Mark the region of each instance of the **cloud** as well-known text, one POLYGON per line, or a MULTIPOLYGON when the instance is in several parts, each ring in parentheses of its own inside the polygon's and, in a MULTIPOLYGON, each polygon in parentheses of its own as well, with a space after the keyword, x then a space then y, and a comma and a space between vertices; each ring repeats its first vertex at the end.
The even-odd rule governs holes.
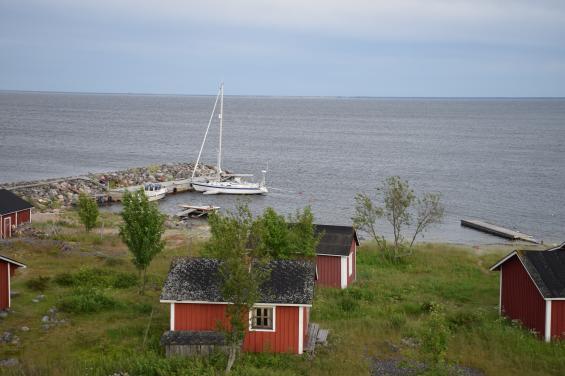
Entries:
POLYGON ((48 2, 38 1, 42 4, 65 9, 83 10, 108 17, 120 17, 152 23, 168 23, 178 25, 194 25, 256 29, 271 29, 288 32, 382 40, 436 41, 440 40, 491 43, 532 43, 553 44, 558 43, 565 38, 565 1, 489 0, 398 0, 394 1, 376 0, 351 0, 346 2, 335 0, 314 1, 294 0, 245 0, 231 1, 211 0, 203 1, 169 0, 152 1, 146 0, 124 0, 120 1, 100 0, 53 0, 48 2))

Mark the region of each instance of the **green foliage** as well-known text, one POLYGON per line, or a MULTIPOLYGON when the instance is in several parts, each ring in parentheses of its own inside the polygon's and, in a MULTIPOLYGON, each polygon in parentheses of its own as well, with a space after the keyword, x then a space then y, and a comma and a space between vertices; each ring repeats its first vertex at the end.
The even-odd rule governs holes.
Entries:
POLYGON ((25 284, 27 288, 33 291, 44 292, 48 287, 51 278, 46 276, 43 276, 39 275, 38 277, 27 280, 25 284))
POLYGON ((78 314, 89 313, 93 313, 116 308, 118 304, 116 301, 108 297, 98 289, 91 287, 79 287, 74 289, 71 293, 61 298, 57 304, 57 307, 63 312, 78 314))
POLYGON ((156 205, 150 203, 142 188, 139 191, 131 193, 126 191, 123 200, 123 210, 121 214, 123 221, 119 232, 120 236, 129 249, 133 256, 133 262, 137 269, 143 272, 141 291, 143 293, 145 289, 147 267, 148 267, 155 256, 161 252, 164 247, 165 243, 162 237, 165 230, 164 226, 165 218, 159 211, 156 205))
POLYGON ((322 234, 315 234, 314 218, 310 208, 306 207, 303 211, 297 211, 294 215, 290 215, 287 222, 284 216, 280 215, 272 208, 268 207, 261 216, 256 219, 252 226, 252 243, 254 243, 259 253, 267 255, 272 258, 277 259, 300 257, 311 257, 315 256, 316 248, 322 234))
POLYGON ((55 276, 54 280, 58 285, 68 287, 86 287, 109 288, 116 288, 121 289, 135 286, 138 282, 137 276, 131 273, 121 272, 117 272, 112 270, 86 267, 81 267, 77 272, 71 273, 62 273, 55 276))
POLYGON ((418 235, 422 235, 428 228, 442 220, 444 213, 444 208, 440 201, 440 194, 432 193, 425 193, 421 197, 417 197, 406 181, 397 176, 387 178, 377 189, 377 197, 382 201, 383 207, 376 205, 368 195, 360 193, 355 196, 355 214, 352 218, 355 227, 370 234, 389 260, 411 254, 413 245, 418 235), (383 236, 377 232, 377 220, 384 217, 392 227, 394 240, 394 247, 388 246, 383 236), (405 240, 404 229, 411 226, 415 229, 409 243, 405 240))
POLYGON ((450 332, 441 306, 435 306, 432 310, 426 326, 422 329, 421 336, 421 351, 427 356, 428 360, 431 364, 432 368, 443 368, 446 364, 446 359, 450 332))
POLYGON ((97 204, 94 199, 90 197, 83 193, 79 194, 78 209, 78 215, 81 222, 85 227, 85 230, 88 232, 95 227, 99 212, 97 204))

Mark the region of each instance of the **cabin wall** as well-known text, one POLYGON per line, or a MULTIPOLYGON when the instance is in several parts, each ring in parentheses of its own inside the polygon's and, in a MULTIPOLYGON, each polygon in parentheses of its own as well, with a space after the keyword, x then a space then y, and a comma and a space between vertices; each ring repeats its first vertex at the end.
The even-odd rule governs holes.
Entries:
POLYGON ((31 209, 27 209, 25 210, 24 210, 17 212, 17 225, 19 225, 25 223, 30 222, 31 214, 31 209))
POLYGON ((316 261, 318 274, 318 278, 317 283, 319 286, 341 288, 341 256, 334 256, 316 255, 316 261))
POLYGON ((276 306, 275 332, 257 331, 247 332, 244 341, 243 347, 244 351, 253 352, 298 353, 299 310, 303 307, 298 307, 276 306))
POLYGON ((565 339, 565 301, 561 300, 553 300, 551 303, 552 306, 551 311, 551 333, 552 337, 555 337, 561 339, 565 339))
MULTIPOLYGON (((275 332, 259 331, 247 331, 244 339, 243 350, 250 352, 263 352, 294 353, 298 352, 298 324, 299 315, 298 310, 304 308, 295 306, 277 306, 275 309, 275 332)), ((222 304, 205 304, 175 303, 174 307, 174 330, 207 331, 214 331, 218 330, 218 323, 227 323, 225 316, 226 305, 222 304)))
POLYGON ((198 304, 176 303, 174 317, 175 325, 174 330, 195 331, 214 331, 218 329, 218 323, 226 323, 225 314, 226 305, 222 304, 198 304))
POLYGON ((9 304, 10 284, 9 279, 10 277, 8 271, 8 263, 4 261, 0 261, 0 310, 3 310, 9 308, 9 304))
POLYGON ((543 337, 545 330, 545 301, 516 255, 501 266, 502 279, 501 294, 501 309, 503 314, 511 319, 521 321, 524 326, 534 330, 543 337))

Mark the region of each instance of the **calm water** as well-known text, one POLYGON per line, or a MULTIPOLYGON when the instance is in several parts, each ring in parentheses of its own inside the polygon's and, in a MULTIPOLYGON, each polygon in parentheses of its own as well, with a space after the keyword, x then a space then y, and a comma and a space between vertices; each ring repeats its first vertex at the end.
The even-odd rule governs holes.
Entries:
MULTIPOLYGON (((477 244, 503 242, 497 238, 459 227, 459 218, 475 217, 530 233, 549 242, 565 241, 565 99, 373 99, 339 98, 226 97, 224 116, 224 167, 236 172, 258 172, 269 164, 268 184, 272 187, 270 195, 250 198, 254 211, 270 205, 286 214, 310 204, 319 222, 349 225, 355 192, 370 192, 385 176, 398 175, 408 180, 417 191, 438 191, 442 193, 447 212, 444 223, 428 233, 425 239, 477 244)), ((157 163, 195 160, 213 103, 214 97, 130 95, 110 95, 0 92, 0 183, 114 170, 157 163)), ((229 209, 235 202, 234 196, 206 196, 190 193, 167 198, 159 204, 165 212, 174 213, 179 202, 213 203, 229 209)), ((206 163, 215 163, 217 128, 213 130, 203 158, 206 163)))

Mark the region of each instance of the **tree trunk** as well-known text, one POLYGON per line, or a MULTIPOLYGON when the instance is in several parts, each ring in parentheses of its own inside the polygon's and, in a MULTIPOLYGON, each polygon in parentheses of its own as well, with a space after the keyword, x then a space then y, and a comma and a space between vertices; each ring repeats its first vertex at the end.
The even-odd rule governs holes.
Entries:
POLYGON ((238 349, 238 345, 236 344, 232 344, 229 349, 229 353, 228 360, 226 368, 225 373, 228 374, 231 372, 231 368, 232 368, 235 362, 237 355, 238 349))

